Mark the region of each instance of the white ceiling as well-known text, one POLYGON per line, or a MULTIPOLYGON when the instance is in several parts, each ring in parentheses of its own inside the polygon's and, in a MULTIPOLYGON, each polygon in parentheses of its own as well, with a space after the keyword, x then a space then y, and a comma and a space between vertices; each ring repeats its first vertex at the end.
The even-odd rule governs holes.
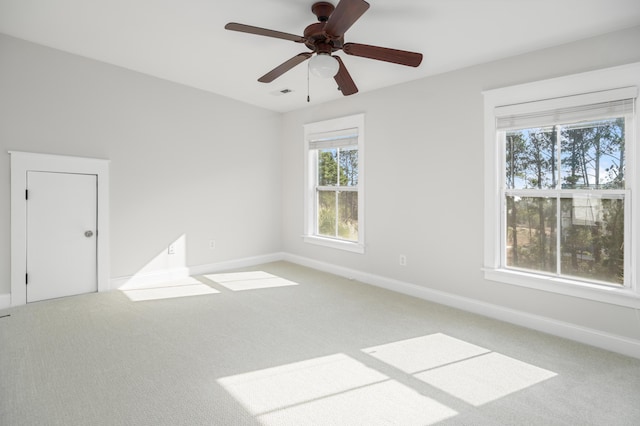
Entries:
MULTIPOLYGON (((256 82, 258 78, 289 58, 307 50, 303 45, 289 41, 224 30, 225 23, 236 22, 301 35, 306 26, 317 21, 309 9, 315 0, 0 0, 0 32, 51 47, 215 93, 276 111, 289 111, 307 106, 307 64, 300 65, 269 84, 256 82), (294 92, 284 95, 278 92, 287 88, 294 92)), ((640 0, 368 0, 372 7, 346 33, 345 42, 363 43, 423 53, 424 59, 419 69, 340 54, 361 93, 447 71, 581 39, 640 24, 640 0)), ((310 81, 311 101, 315 104, 342 97, 332 79, 322 80, 312 76, 310 81)))

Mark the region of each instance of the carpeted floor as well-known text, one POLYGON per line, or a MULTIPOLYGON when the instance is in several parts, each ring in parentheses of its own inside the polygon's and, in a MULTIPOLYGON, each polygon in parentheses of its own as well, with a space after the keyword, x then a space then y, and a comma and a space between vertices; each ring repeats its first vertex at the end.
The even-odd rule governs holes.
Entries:
POLYGON ((86 295, 42 302, 0 311, 0 328, 0 425, 403 425, 640 425, 640 361, 602 350, 409 297, 284 262, 279 262, 237 271, 201 276, 160 287, 86 295))

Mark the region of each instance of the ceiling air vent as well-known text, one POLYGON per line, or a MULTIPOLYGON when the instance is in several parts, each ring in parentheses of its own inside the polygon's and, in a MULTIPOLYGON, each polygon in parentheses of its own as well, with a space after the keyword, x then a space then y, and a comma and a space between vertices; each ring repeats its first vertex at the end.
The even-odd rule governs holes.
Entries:
POLYGON ((275 96, 280 96, 288 94, 293 92, 293 90, 286 88, 272 92, 270 93, 275 96))

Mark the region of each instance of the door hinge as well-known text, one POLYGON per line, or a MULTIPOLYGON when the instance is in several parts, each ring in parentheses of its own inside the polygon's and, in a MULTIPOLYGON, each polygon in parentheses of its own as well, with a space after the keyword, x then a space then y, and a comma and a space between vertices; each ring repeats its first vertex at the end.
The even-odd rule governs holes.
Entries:
POLYGON ((25 284, 28 284, 28 274, 29 273, 25 274, 25 284))
POLYGON ((25 200, 28 200, 28 189, 26 189, 25 192, 25 200))

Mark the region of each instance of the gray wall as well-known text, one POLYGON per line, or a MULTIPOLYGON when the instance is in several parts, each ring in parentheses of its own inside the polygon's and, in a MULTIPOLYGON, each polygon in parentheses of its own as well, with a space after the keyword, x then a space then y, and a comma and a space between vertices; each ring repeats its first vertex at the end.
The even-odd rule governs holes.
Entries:
POLYGON ((492 282, 484 280, 482 271, 483 249, 483 90, 640 61, 640 26, 609 35, 473 67, 286 114, 284 118, 284 200, 284 251, 329 263, 551 318, 640 340, 640 325, 633 309, 620 307, 492 282), (366 253, 362 255, 306 244, 302 241, 303 225, 303 124, 356 113, 365 113, 366 211, 366 253), (399 267, 399 254, 407 255, 407 267, 399 267))
POLYGON ((110 214, 111 218, 111 278, 122 277, 163 267, 163 262, 146 266, 153 259, 166 252, 168 244, 186 235, 185 266, 200 265, 281 251, 281 115, 215 95, 9 37, 0 35, 0 201, 0 294, 10 293, 10 161, 9 150, 104 158, 111 160, 110 214), (215 239, 217 248, 209 250, 208 239, 215 239))

